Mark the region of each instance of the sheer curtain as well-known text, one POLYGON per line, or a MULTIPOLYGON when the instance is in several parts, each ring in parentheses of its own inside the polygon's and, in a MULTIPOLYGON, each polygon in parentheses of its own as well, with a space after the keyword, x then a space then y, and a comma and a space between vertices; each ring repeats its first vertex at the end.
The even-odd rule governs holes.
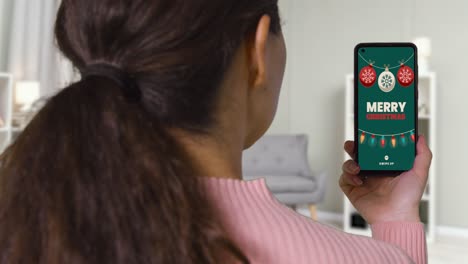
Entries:
POLYGON ((41 96, 47 96, 51 95, 77 77, 70 63, 60 55, 55 44, 53 30, 57 10, 61 0, 13 0, 12 9, 12 24, 10 39, 10 43, 8 53, 8 62, 7 67, 9 72, 13 73, 16 81, 39 81, 41 89, 41 96))

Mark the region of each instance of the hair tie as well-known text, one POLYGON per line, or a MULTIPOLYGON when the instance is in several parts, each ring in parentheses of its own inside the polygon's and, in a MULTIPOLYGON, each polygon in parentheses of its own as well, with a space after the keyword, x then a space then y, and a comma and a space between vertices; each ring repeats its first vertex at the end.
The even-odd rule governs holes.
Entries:
POLYGON ((121 89, 125 97, 130 101, 135 102, 139 102, 142 96, 141 92, 135 79, 126 72, 119 68, 115 66, 108 64, 92 64, 85 67, 81 72, 82 80, 84 80, 92 76, 104 77, 109 79, 115 82, 121 89))

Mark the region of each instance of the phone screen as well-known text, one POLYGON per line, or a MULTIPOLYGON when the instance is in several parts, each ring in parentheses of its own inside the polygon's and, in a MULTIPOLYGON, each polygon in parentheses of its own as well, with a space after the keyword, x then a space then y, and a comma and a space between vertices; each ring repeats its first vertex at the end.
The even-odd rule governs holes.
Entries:
POLYGON ((357 111, 355 118, 357 147, 357 159, 362 171, 403 171, 410 170, 413 166, 416 150, 415 144, 417 139, 417 53, 415 45, 377 46, 358 45, 355 52, 356 66, 355 72, 356 84, 355 110, 357 111))

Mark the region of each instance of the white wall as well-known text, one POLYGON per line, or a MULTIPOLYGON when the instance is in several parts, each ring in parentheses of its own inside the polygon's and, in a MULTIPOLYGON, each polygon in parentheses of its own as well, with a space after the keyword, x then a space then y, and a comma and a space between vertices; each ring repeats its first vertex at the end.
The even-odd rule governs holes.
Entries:
POLYGON ((353 48, 358 42, 375 41, 411 41, 414 37, 427 36, 433 39, 433 48, 432 69, 438 73, 438 101, 439 102, 437 152, 433 155, 438 164, 437 197, 437 224, 464 227, 468 227, 468 211, 465 204, 468 185, 468 172, 464 165, 468 163, 468 142, 465 138, 468 133, 468 112, 466 108, 468 97, 468 86, 464 80, 468 70, 468 1, 458 0, 443 1, 431 0, 396 0, 391 2, 370 0, 345 1, 341 0, 280 0, 281 8, 287 12, 285 26, 288 48, 288 72, 279 109, 280 114, 269 132, 274 133, 286 131, 294 133, 307 133, 310 138, 310 162, 313 168, 325 170, 329 173, 329 182, 325 202, 319 206, 319 210, 342 212, 342 193, 338 186, 343 156, 342 148, 344 135, 344 75, 353 71, 353 48))

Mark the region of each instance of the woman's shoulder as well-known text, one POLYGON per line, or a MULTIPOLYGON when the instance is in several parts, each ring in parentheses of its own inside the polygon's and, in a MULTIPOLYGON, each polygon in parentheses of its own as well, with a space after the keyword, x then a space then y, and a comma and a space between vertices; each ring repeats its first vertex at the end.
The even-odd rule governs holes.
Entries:
POLYGON ((269 190, 264 178, 247 181, 232 179, 214 179, 207 179, 208 189, 213 204, 218 211, 225 227, 230 236, 245 253, 256 263, 308 263, 312 260, 322 263, 412 263, 408 256, 398 247, 372 238, 345 233, 335 227, 320 223, 298 213, 278 201, 269 190))

